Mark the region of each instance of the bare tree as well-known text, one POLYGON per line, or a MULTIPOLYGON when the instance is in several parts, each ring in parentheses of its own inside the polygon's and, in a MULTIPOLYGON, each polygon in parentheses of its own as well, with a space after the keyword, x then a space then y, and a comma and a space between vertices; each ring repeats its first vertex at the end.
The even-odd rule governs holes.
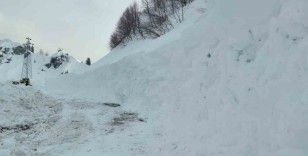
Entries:
POLYGON ((124 12, 120 19, 114 32, 111 36, 110 41, 110 48, 112 49, 116 47, 121 44, 125 44, 127 42, 134 39, 155 38, 159 37, 167 32, 174 27, 170 19, 171 18, 175 19, 175 21, 181 23, 184 19, 184 7, 188 4, 194 0, 142 0, 141 2, 143 9, 140 11, 138 10, 139 6, 135 3, 127 8, 124 12))
POLYGON ((118 23, 115 32, 111 35, 110 46, 112 48, 114 48, 123 42, 131 40, 133 36, 137 35, 138 29, 140 26, 140 20, 139 16, 137 3, 135 3, 129 7, 125 10, 118 23))

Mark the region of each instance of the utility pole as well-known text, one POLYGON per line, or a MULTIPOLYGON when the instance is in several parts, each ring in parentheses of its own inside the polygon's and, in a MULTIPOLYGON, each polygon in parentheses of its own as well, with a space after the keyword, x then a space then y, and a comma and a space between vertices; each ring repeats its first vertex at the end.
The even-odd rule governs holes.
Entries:
POLYGON ((30 85, 30 78, 32 78, 32 62, 31 53, 35 52, 34 51, 33 44, 31 42, 31 38, 27 37, 26 39, 27 41, 25 45, 26 52, 24 54, 24 60, 22 70, 21 79, 21 83, 24 83, 26 86, 30 85))

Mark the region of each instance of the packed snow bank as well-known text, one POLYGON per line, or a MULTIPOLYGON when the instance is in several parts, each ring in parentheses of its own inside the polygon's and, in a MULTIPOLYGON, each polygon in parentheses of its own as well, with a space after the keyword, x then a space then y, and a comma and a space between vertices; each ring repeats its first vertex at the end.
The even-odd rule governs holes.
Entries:
MULTIPOLYGON (((271 0, 253 1, 254 5, 242 0, 228 2, 217 0, 197 0, 188 7, 186 21, 179 25, 172 31, 159 39, 142 41, 133 43, 122 49, 117 49, 97 63, 92 70, 81 75, 65 78, 59 87, 54 87, 59 81, 50 79, 47 92, 51 94, 91 100, 96 101, 119 102, 128 110, 133 110, 146 116, 148 121, 145 127, 135 127, 144 132, 134 137, 144 136, 137 142, 144 142, 143 151, 125 151, 127 155, 193 155, 234 156, 243 155, 296 155, 303 156, 308 154, 308 82, 308 63, 307 12, 308 2, 304 0, 280 1, 271 0)), ((89 154, 101 155, 104 148, 99 141, 93 147, 95 152, 89 154)), ((113 149, 106 153, 117 153, 119 149, 113 149)), ((119 142, 123 136, 115 139, 119 142)), ((120 149, 125 147, 120 145, 120 149)))
POLYGON ((281 3, 278 3, 282 1, 280 0, 257 0, 259 1, 251 0, 238 0, 228 1, 220 0, 216 0, 216 3, 219 3, 216 14, 220 19, 229 20, 236 20, 240 19, 246 21, 251 24, 257 24, 268 21, 269 20, 273 17, 279 8, 281 3))

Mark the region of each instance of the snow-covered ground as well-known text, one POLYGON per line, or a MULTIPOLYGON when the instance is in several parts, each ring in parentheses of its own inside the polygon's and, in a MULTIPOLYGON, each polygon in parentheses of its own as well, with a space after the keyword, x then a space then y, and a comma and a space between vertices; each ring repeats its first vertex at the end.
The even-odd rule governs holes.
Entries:
MULTIPOLYGON (((308 9, 308 0, 236 0, 228 2, 221 0, 195 0, 186 10, 186 20, 169 33, 158 39, 132 42, 124 48, 116 49, 88 69, 64 75, 54 74, 34 75, 34 87, 21 87, 8 84, 11 76, 2 81, 0 89, 0 126, 14 127, 1 133, 0 155, 17 155, 21 153, 32 155, 150 155, 247 156, 308 156, 308 9), (121 107, 109 107, 104 105, 105 102, 120 103, 121 107), (21 130, 20 125, 30 124, 29 129, 21 130)), ((0 72, 4 71, 4 67, 0 64, 0 72)), ((78 69, 74 64, 72 68, 78 69)))
MULTIPOLYGON (((32 54, 32 75, 33 82, 37 85, 43 85, 46 79, 53 77, 58 78, 66 74, 74 74, 81 73, 87 70, 88 66, 78 61, 70 55, 66 55, 66 53, 62 52, 58 52, 50 56, 46 53, 40 52, 32 54), (54 67, 46 68, 46 64, 50 63, 52 57, 59 57, 62 55, 68 58, 66 60, 62 61, 62 63, 59 67, 55 69, 54 67)), ((17 55, 13 53, 13 49, 21 44, 5 39, 7 40, 0 40, 0 47, 1 51, 0 52, 0 82, 4 82, 8 83, 12 81, 17 81, 21 79, 21 73, 24 59, 23 55, 17 55), (3 53, 4 49, 8 47, 8 53, 3 53)))

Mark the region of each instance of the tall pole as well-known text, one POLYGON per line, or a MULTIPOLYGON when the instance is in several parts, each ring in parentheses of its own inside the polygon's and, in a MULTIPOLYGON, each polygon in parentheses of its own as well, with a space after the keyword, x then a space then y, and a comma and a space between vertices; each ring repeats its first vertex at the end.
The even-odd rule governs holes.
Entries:
POLYGON ((27 85, 30 85, 30 78, 32 78, 32 64, 31 53, 33 52, 32 50, 33 44, 31 42, 31 38, 27 37, 26 39, 27 41, 25 45, 26 52, 24 54, 24 60, 22 70, 21 81, 27 85))

